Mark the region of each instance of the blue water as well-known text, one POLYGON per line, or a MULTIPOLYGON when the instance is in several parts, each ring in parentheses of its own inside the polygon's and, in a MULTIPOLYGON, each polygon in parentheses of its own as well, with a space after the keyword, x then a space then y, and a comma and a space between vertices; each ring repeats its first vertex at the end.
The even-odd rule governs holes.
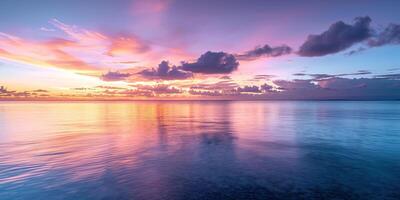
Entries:
POLYGON ((59 200, 79 200, 136 199, 140 200, 167 199, 374 199, 400 199, 400 102, 333 102, 257 101, 253 102, 235 101, 145 101, 135 102, 0 102, 0 200, 59 200))

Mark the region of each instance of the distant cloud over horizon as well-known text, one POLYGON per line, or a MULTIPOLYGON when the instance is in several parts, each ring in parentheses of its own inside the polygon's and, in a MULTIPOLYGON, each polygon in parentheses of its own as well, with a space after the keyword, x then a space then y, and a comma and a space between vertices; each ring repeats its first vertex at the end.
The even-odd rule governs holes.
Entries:
POLYGON ((236 56, 238 60, 253 60, 262 57, 276 57, 289 54, 292 52, 292 48, 286 45, 276 46, 277 47, 272 47, 267 44, 266 45, 257 47, 252 50, 248 51, 243 54, 237 54, 236 56))
POLYGON ((100 79, 104 81, 119 81, 124 80, 132 75, 133 74, 127 73, 123 73, 116 71, 114 72, 110 71, 106 73, 102 75, 101 75, 100 79))
POLYGON ((318 80, 331 78, 342 77, 349 76, 364 75, 368 75, 373 74, 369 71, 365 70, 358 70, 357 72, 349 73, 331 74, 322 74, 298 73, 292 74, 295 76, 309 76, 313 78, 314 80, 318 80))
MULTIPOLYGON (((153 98, 170 96, 180 98, 193 97, 212 97, 216 99, 256 99, 307 100, 400 100, 400 74, 385 74, 383 75, 377 75, 371 78, 346 78, 338 76, 326 76, 325 78, 317 77, 313 79, 277 80, 257 85, 246 84, 242 86, 233 80, 225 80, 214 83, 203 83, 183 85, 165 84, 147 85, 133 84, 128 87, 112 87, 106 86, 78 89, 83 94, 87 94, 80 97, 103 98, 129 98, 142 97, 153 98)), ((47 90, 40 89, 22 92, 9 90, 2 86, 0 88, 0 97, 7 99, 42 99, 40 98, 52 99, 47 90)), ((71 95, 63 95, 64 98, 79 98, 79 96, 71 95)))

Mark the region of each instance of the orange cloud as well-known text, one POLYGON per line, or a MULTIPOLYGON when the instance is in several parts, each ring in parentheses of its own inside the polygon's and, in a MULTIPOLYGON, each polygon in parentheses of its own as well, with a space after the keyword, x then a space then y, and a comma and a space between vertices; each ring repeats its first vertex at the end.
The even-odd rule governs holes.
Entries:
MULTIPOLYGON (((24 39, 14 35, 0 32, 0 57, 11 60, 47 67, 53 67, 71 70, 81 73, 90 72, 98 72, 106 70, 124 68, 126 65, 137 64, 130 61, 135 60, 151 60, 156 54, 149 52, 150 47, 136 36, 127 34, 123 36, 110 36, 99 32, 83 29, 76 26, 64 24, 56 19, 53 19, 48 22, 64 35, 62 38, 54 38, 43 41, 43 40, 24 39)), ((141 65, 149 63, 141 63, 141 65)))
POLYGON ((141 42, 140 41, 137 37, 131 36, 119 36, 121 37, 112 38, 111 41, 111 45, 108 52, 108 55, 112 56, 125 55, 132 55, 138 53, 143 53, 149 50, 150 48, 149 46, 141 42))
POLYGON ((31 41, 19 38, 15 36, 9 35, 4 33, 0 33, 0 57, 8 59, 47 67, 52 66, 69 69, 82 71, 85 70, 95 70, 97 67, 92 66, 77 58, 71 55, 62 49, 62 47, 70 46, 74 44, 73 42, 61 40, 55 40, 47 42, 39 42, 31 41))

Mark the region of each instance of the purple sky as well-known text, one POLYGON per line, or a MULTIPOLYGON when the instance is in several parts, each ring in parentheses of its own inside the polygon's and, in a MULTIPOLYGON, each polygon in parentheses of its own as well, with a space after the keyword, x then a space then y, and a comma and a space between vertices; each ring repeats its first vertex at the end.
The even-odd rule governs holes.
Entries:
POLYGON ((400 25, 399 1, 284 1, 249 0, 211 1, 151 0, 143 1, 119 0, 53 1, 37 0, 33 1, 3 0, 0 4, 0 80, 0 99, 14 99, 21 98, 38 99, 55 98, 59 99, 78 98, 108 99, 155 98, 274 99, 400 99, 400 25))

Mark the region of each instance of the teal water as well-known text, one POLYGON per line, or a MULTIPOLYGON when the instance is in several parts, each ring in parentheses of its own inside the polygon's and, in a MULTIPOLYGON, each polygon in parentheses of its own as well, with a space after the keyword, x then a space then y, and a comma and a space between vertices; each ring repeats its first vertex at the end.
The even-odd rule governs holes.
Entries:
POLYGON ((400 199, 400 101, 367 102, 259 101, 143 101, 134 102, 0 102, 0 200, 33 200, 52 199, 80 200, 133 199, 146 200, 161 199, 400 199))

